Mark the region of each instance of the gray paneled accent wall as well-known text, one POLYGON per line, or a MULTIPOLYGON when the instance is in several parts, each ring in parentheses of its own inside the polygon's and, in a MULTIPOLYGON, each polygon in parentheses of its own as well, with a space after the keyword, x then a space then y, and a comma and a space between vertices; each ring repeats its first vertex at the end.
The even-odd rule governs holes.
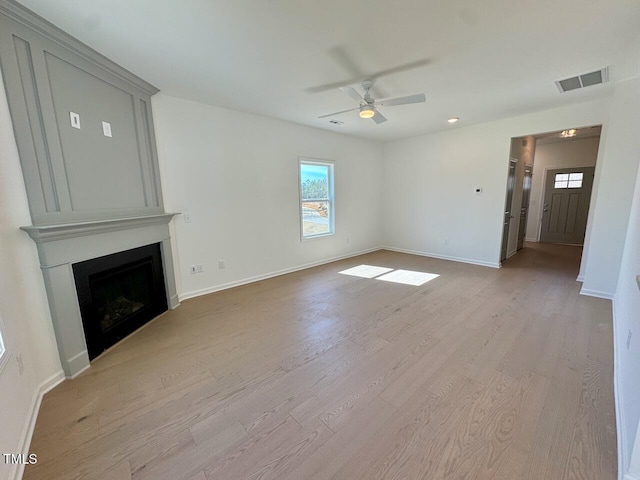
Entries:
POLYGON ((150 103, 150 97, 157 89, 11 0, 0 0, 0 63, 8 98, 25 181, 33 224, 42 225, 150 215, 163 213, 162 199, 150 103), (79 128, 72 127, 71 112, 79 115, 79 128), (102 122, 110 124, 111 136, 105 135, 102 122))
POLYGON ((167 304, 174 309, 178 304, 169 227, 173 214, 164 214, 150 99, 157 89, 65 33, 12 0, 0 0, 0 62, 23 172, 33 225, 22 227, 36 242, 62 367, 69 378, 89 367, 89 359, 73 272, 74 263, 156 243, 161 247, 167 304), (79 122, 73 122, 71 113, 79 115, 79 122), (103 122, 109 123, 110 131, 104 129, 103 122))

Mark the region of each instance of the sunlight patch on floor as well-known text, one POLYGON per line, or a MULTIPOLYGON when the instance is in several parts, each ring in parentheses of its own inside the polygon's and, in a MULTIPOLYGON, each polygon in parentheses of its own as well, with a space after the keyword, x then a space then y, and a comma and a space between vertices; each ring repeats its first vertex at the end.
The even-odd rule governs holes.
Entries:
POLYGON ((373 278, 391 271, 394 270, 391 268, 372 266, 363 264, 343 271, 339 272, 341 274, 360 277, 365 278, 373 278))
POLYGON ((420 286, 440 276, 439 275, 430 273, 404 270, 399 269, 375 278, 378 280, 416 286, 420 286))
POLYGON ((411 271, 399 269, 395 270, 391 268, 367 265, 364 264, 339 272, 341 274, 379 280, 396 283, 416 286, 420 286, 440 276, 439 275, 425 272, 411 271))

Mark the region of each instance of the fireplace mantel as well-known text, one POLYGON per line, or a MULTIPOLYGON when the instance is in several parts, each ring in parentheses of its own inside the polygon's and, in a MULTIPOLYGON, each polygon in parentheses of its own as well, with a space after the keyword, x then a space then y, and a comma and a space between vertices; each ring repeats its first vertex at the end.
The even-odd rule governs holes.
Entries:
POLYGON ((24 226, 20 228, 28 233, 31 238, 37 243, 42 243, 104 233, 148 226, 168 224, 177 213, 164 213, 164 214, 91 221, 79 222, 60 224, 24 226))
POLYGON ((160 244, 162 254, 166 294, 169 308, 175 308, 179 304, 178 300, 170 241, 169 223, 175 214, 171 213, 144 216, 61 224, 41 225, 21 227, 36 243, 47 294, 62 366, 67 377, 73 377, 89 367, 89 359, 73 272, 73 264, 151 244, 160 244))

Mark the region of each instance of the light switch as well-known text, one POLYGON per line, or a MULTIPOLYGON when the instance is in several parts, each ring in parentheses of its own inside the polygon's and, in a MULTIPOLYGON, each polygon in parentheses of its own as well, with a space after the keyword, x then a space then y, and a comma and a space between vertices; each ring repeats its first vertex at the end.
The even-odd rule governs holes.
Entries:
POLYGON ((79 129, 81 128, 80 121, 80 115, 74 112, 70 112, 70 116, 71 126, 74 128, 79 129))
POLYGON ((105 137, 112 137, 111 124, 107 122, 103 121, 102 122, 103 133, 105 137))

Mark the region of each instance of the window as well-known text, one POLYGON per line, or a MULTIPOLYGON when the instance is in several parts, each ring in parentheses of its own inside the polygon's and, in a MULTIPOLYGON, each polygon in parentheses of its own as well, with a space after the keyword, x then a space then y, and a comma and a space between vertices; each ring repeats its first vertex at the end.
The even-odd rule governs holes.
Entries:
POLYGON ((583 173, 579 172, 580 173, 568 173, 556 174, 555 177, 554 188, 558 189, 571 188, 581 188, 583 180, 583 173))
POLYGON ((0 317, 0 372, 2 372, 3 368, 6 364, 9 356, 4 344, 3 335, 2 324, 2 320, 0 317))
POLYGON ((334 197, 333 176, 334 166, 332 162, 299 159, 300 196, 301 228, 303 239, 334 234, 334 197))

